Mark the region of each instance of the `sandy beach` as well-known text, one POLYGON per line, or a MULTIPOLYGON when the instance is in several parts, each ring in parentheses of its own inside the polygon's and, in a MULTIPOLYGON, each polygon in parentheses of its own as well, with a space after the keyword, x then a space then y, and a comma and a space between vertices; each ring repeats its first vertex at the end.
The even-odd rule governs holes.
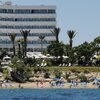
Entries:
POLYGON ((8 83, 6 80, 4 81, 1 81, 4 80, 4 78, 1 80, 0 87, 1 88, 27 88, 32 89, 36 88, 34 89, 43 88, 49 89, 52 88, 50 89, 55 88, 65 88, 65 89, 69 88, 73 88, 77 89, 82 88, 84 89, 85 88, 91 89, 94 88, 92 89, 96 88, 94 89, 98 88, 97 83, 94 85, 94 82, 96 82, 91 80, 91 81, 88 79, 95 78, 99 79, 100 77, 100 73, 92 73, 94 72, 86 74, 85 73, 86 78, 87 76, 88 82, 80 82, 80 80, 74 75, 70 75, 69 78, 71 80, 69 84, 68 81, 69 80, 67 80, 63 77, 62 76, 59 80, 55 78, 48 78, 38 77, 40 78, 33 77, 29 79, 31 80, 24 82, 26 83, 19 83, 14 81, 10 81, 9 79, 8 83))
POLYGON ((51 86, 49 82, 42 82, 44 83, 38 82, 39 83, 35 82, 31 82, 21 83, 10 82, 12 83, 3 83, 1 88, 27 88, 32 89, 36 88, 34 89, 38 88, 36 89, 40 88, 44 88, 48 89, 53 88, 77 88, 75 89, 80 88, 90 88, 88 89, 95 88, 99 88, 95 85, 92 85, 92 81, 91 83, 87 83, 85 86, 80 84, 80 83, 76 86, 69 86, 72 84, 68 83, 64 83, 63 85, 53 86, 51 86))

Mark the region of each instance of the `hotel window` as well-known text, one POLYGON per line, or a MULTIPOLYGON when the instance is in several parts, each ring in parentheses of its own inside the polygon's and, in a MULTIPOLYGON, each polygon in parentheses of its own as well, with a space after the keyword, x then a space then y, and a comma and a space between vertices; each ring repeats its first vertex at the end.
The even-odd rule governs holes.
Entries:
POLYGON ((55 10, 53 9, 47 9, 49 10, 45 9, 30 9, 32 10, 26 9, 17 9, 16 8, 15 13, 13 9, 7 9, 9 10, 5 9, 0 9, 0 13, 11 13, 24 14, 45 14, 49 13, 50 14, 54 14, 55 12, 55 10))
POLYGON ((4 25, 0 26, 0 28, 4 28, 13 29, 52 29, 56 27, 54 26, 15 26, 7 25, 4 25))
POLYGON ((55 13, 55 10, 51 9, 50 10, 49 8, 48 13, 55 13))
POLYGON ((33 10, 32 8, 31 13, 44 14, 51 13, 55 13, 55 10, 51 10, 43 9, 37 10, 39 9, 35 9, 33 10))
POLYGON ((55 21, 57 19, 53 18, 14 18, 16 19, 12 18, 0 18, 0 21, 55 21))
POLYGON ((30 13, 30 10, 26 9, 22 10, 24 9, 19 9, 15 10, 15 13, 20 14, 26 14, 30 13))
POLYGON ((0 13, 7 13, 7 9, 0 9, 0 13))
POLYGON ((13 9, 8 9, 7 13, 13 13, 13 9))

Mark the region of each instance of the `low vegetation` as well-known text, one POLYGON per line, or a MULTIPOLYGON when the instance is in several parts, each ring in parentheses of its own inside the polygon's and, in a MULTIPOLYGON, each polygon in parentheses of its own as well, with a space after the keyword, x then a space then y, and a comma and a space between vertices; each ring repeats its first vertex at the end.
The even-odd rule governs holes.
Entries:
POLYGON ((100 67, 79 67, 81 66, 77 67, 62 67, 54 66, 52 67, 45 67, 45 70, 48 70, 52 72, 53 71, 56 69, 59 69, 61 71, 70 72, 68 71, 75 72, 85 72, 83 73, 92 72, 100 72, 100 67))

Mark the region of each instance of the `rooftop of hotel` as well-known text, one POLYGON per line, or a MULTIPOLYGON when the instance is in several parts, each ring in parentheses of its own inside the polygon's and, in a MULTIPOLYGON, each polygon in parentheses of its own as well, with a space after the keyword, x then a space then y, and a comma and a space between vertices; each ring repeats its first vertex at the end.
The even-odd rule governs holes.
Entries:
POLYGON ((37 8, 42 7, 52 7, 56 8, 56 6, 54 5, 42 5, 44 4, 38 5, 21 5, 13 4, 13 2, 9 1, 4 2, 0 1, 0 6, 9 6, 7 7, 11 6, 15 6, 18 7, 16 6, 21 7, 19 6, 24 7, 39 7, 37 8))

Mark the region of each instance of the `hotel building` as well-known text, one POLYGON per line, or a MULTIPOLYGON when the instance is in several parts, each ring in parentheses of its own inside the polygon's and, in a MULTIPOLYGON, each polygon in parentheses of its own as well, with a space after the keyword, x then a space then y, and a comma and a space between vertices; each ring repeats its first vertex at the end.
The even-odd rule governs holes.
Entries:
MULTIPOLYGON (((46 49, 50 42, 55 40, 55 38, 54 34, 52 34, 51 30, 53 30, 56 26, 56 6, 46 6, 42 5, 38 6, 26 6, 12 5, 12 3, 10 2, 6 2, 2 4, 0 4, 0 48, 3 48, 7 50, 8 51, 12 51, 12 43, 8 35, 10 33, 15 33, 16 35, 16 41, 22 38, 22 36, 20 32, 20 30, 30 30, 30 32, 28 36, 27 45, 27 50, 28 52, 37 51, 41 51, 41 43, 39 39, 40 34, 41 35, 46 37, 45 38, 43 42, 42 40, 43 48, 44 49, 46 49)), ((16 48, 18 48, 17 42, 16 44, 16 48)))

